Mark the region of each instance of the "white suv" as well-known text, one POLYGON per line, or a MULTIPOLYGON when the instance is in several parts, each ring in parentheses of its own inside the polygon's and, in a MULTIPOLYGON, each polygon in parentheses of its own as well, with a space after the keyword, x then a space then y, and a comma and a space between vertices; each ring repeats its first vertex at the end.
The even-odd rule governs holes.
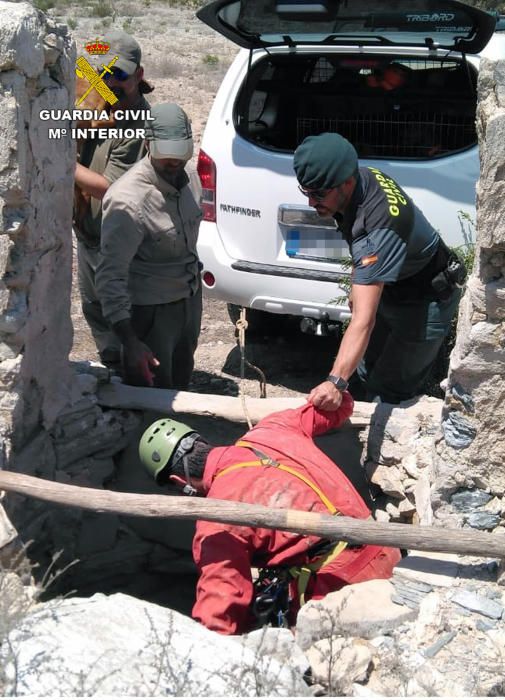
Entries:
POLYGON ((203 189, 204 218, 199 234, 199 253, 204 266, 203 279, 208 295, 253 310, 253 322, 268 313, 294 315, 304 319, 302 326, 325 333, 326 324, 349 317, 344 280, 349 280, 348 251, 332 220, 320 219, 298 190, 293 168, 293 151, 306 136, 336 130, 355 144, 362 165, 379 167, 400 183, 451 247, 467 243, 468 221, 474 218, 475 186, 479 171, 475 118, 477 98, 477 73, 480 56, 505 57, 505 37, 495 33, 496 16, 452 0, 412 0, 407 4, 394 0, 219 0, 200 9, 197 17, 243 47, 223 80, 208 119, 197 166, 203 189), (393 87, 384 80, 392 63, 403 77, 401 86, 393 87))

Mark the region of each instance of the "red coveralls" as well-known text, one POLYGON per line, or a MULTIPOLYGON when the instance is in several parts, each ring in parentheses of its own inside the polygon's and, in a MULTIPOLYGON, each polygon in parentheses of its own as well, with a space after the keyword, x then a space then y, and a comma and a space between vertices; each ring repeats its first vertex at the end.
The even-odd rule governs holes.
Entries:
MULTIPOLYGON (((303 564, 307 562, 306 551, 321 540, 317 537, 259 528, 198 521, 193 546, 193 555, 200 572, 193 617, 210 629, 225 634, 239 634, 249 630, 253 622, 251 607, 253 596, 251 567, 303 564)), ((295 410, 291 409, 272 414, 261 421, 242 438, 270 457, 296 470, 313 481, 341 514, 365 519, 369 517, 370 511, 347 478, 334 463, 316 447, 312 438, 338 426, 351 415, 353 407, 352 397, 346 391, 340 408, 336 411, 320 411, 309 403, 295 410)), ((264 505, 269 507, 329 513, 315 491, 295 476, 272 466, 246 467, 237 469, 217 478, 219 472, 234 464, 257 459, 253 452, 244 446, 215 447, 208 456, 203 479, 207 497, 264 505)), ((401 559, 398 549, 367 545, 359 548, 347 548, 333 561, 312 575, 304 599, 319 598, 348 584, 376 578, 390 578, 393 566, 401 559)))

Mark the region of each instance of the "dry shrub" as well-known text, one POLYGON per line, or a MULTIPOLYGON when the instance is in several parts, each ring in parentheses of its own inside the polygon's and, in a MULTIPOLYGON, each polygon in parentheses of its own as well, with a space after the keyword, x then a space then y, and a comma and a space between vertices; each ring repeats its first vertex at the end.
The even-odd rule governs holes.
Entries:
POLYGON ((128 2, 120 4, 120 14, 127 17, 134 17, 141 16, 145 15, 145 7, 138 3, 128 2))
POLYGON ((157 78, 174 78, 181 77, 184 73, 184 63, 176 57, 170 56, 161 56, 157 58, 147 57, 143 61, 146 77, 149 80, 157 78))

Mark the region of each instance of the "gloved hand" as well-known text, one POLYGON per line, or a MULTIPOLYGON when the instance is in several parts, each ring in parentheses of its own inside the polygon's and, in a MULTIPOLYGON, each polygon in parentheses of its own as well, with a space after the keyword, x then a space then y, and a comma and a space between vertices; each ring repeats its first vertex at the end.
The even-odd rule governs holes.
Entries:
POLYGON ((125 383, 135 386, 153 386, 155 375, 152 369, 160 365, 158 360, 147 345, 140 341, 137 337, 131 336, 122 344, 122 363, 125 383))

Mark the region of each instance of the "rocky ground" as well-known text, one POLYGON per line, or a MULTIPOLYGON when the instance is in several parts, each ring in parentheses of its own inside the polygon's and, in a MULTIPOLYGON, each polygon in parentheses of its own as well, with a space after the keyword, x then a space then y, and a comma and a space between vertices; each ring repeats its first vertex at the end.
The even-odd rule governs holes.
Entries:
MULTIPOLYGON (((392 581, 373 581, 347 587, 301 609, 294 639, 287 630, 269 630, 268 638, 284 632, 282 669, 269 665, 276 656, 275 638, 264 655, 277 683, 286 666, 298 683, 282 691, 261 685, 267 676, 257 655, 252 661, 252 686, 237 692, 237 681, 247 680, 243 670, 230 663, 229 645, 239 641, 216 638, 184 617, 178 638, 165 607, 148 606, 144 601, 164 596, 164 606, 186 605, 194 592, 194 582, 179 553, 167 549, 176 541, 182 550, 182 528, 173 520, 174 537, 164 521, 158 523, 162 535, 153 535, 142 518, 111 518, 110 514, 58 510, 59 520, 31 517, 25 503, 20 508, 44 550, 76 552, 74 570, 87 571, 89 586, 118 596, 99 595, 84 601, 66 597, 60 609, 37 607, 2 647, 6 657, 0 654, 0 694, 66 693, 84 695, 137 693, 171 695, 193 693, 189 680, 199 682, 194 694, 271 695, 325 694, 365 697, 446 696, 502 696, 505 648, 503 588, 497 587, 498 561, 436 556, 427 562, 414 551, 398 566, 392 581), (217 682, 221 677, 212 664, 217 661, 227 665, 224 685, 206 688, 197 675, 198 665, 190 652, 210 649, 216 653, 204 653, 204 678, 217 682), (4 669, 14 673, 10 687, 1 687, 7 679, 4 669), (149 574, 139 595, 139 580, 148 568, 149 574), (303 685, 310 664, 312 688, 303 685), (195 628, 206 636, 208 647, 196 637, 195 628), (103 583, 106 567, 111 572, 108 587, 103 583), (86 676, 86 652, 90 654, 90 673, 86 676), (35 626, 46 617, 49 629, 35 626), (125 597, 125 593, 138 595, 143 601, 125 597), (51 547, 41 535, 49 534, 51 547), (86 634, 85 623, 95 627, 86 634), (138 680, 125 672, 138 672, 138 680)), ((146 66, 157 85, 156 100, 176 99, 193 115, 197 142, 215 89, 234 50, 197 26, 190 13, 146 0, 134 8, 125 2, 110 6, 116 24, 137 34, 145 48, 146 66), (181 53, 169 53, 166 46, 178 46, 181 53)), ((131 441, 119 461, 117 455, 134 415, 100 411, 95 402, 93 376, 83 374, 80 385, 88 394, 57 424, 57 429, 31 444, 33 452, 23 457, 34 472, 42 454, 55 455, 58 470, 50 475, 66 483, 138 493, 152 493, 156 486, 136 487, 147 475, 136 467, 136 441, 131 441), (106 432, 110 440, 104 450, 103 437, 106 432), (74 463, 77 445, 82 459, 74 463)), ((408 522, 416 510, 424 524, 429 521, 432 453, 441 407, 424 403, 409 410, 374 405, 374 418, 365 437, 352 430, 357 459, 365 442, 367 447, 366 475, 395 503, 384 506, 380 520, 408 522)), ((335 339, 303 337, 288 323, 246 340, 247 358, 266 373, 268 395, 304 393, 326 374, 336 343, 335 339)), ((225 304, 207 299, 193 385, 197 391, 237 394, 241 358, 225 304)), ((464 524, 488 530, 502 502, 468 482, 451 501, 464 524)), ((75 285, 72 299, 75 336, 72 359, 95 359, 95 348, 79 310, 79 300, 75 285)), ((78 18, 78 7, 66 5, 63 19, 72 20, 76 38, 81 43, 100 33, 106 16, 78 18)), ((4 627, 9 598, 0 575, 0 628, 4 627)), ((253 371, 248 368, 245 391, 258 396, 259 388, 253 371)), ((20 616, 20 591, 14 591, 15 615, 20 616)), ((233 435, 225 425, 227 441, 233 435)), ((189 548, 191 531, 185 533, 189 548)))
MULTIPOLYGON (((193 10, 148 0, 135 6, 126 0, 114 3, 115 18, 81 17, 78 6, 70 5, 59 15, 61 20, 70 23, 78 54, 83 52, 82 46, 93 37, 102 35, 109 26, 131 32, 141 44, 146 77, 155 85, 155 90, 149 97, 150 102, 175 101, 185 109, 192 120, 197 154, 206 119, 218 87, 237 50, 236 46, 210 30, 197 19, 193 10)), ((298 330, 297 322, 285 325, 281 336, 278 326, 263 335, 246 338, 246 358, 265 374, 267 396, 294 395, 306 393, 327 374, 336 348, 336 339, 303 336, 298 330)), ((240 354, 225 303, 205 297, 203 320, 194 376, 191 389, 199 392, 237 395, 239 390, 240 354)), ((74 342, 71 360, 97 359, 96 349, 80 308, 80 300, 75 277, 75 258, 74 254, 74 282, 72 300, 72 316, 74 327, 74 342)), ((259 373, 246 367, 243 391, 252 396, 260 396, 259 373)), ((195 154, 191 167, 197 165, 195 154)))

